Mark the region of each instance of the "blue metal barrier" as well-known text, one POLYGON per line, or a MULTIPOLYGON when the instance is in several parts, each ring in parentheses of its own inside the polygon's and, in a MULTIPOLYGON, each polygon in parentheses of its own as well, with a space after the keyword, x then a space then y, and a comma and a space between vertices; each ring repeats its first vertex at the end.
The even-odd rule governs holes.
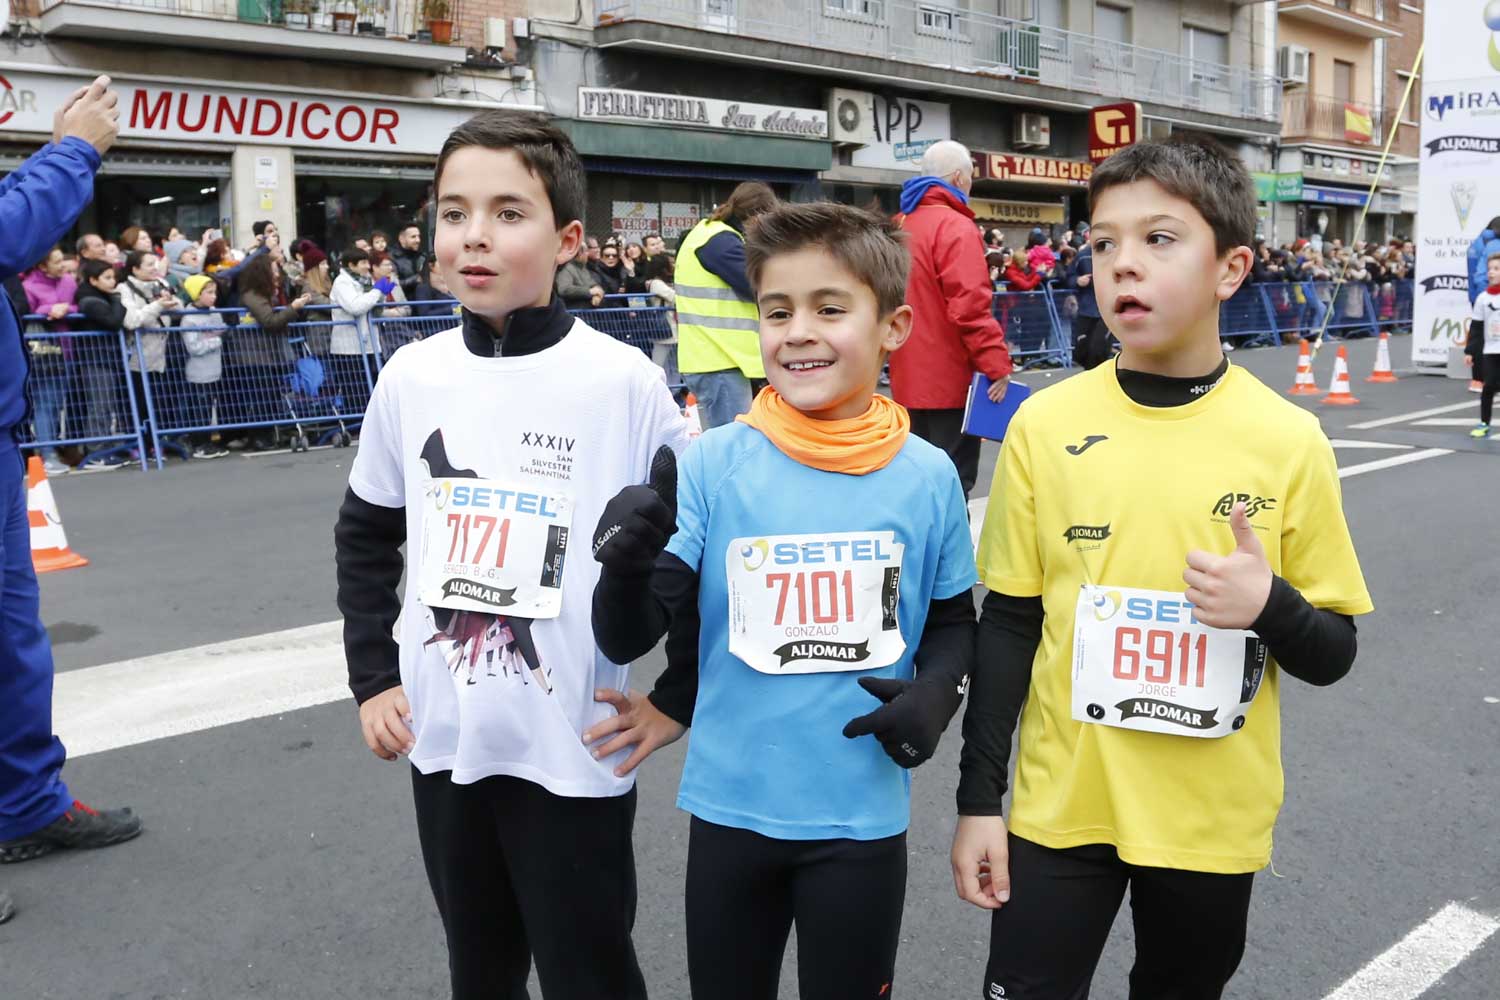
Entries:
POLYGON ((145 466, 145 445, 137 415, 140 402, 126 373, 126 340, 121 332, 54 332, 37 316, 26 316, 24 337, 31 367, 26 388, 33 422, 20 428, 22 446, 35 448, 50 460, 60 447, 77 447, 83 450, 82 465, 110 461, 114 456, 129 457, 145 466))
POLYGON ((1049 288, 1026 292, 994 292, 992 310, 1003 331, 1013 363, 1020 369, 1043 366, 1067 366, 1071 364, 1071 319, 1065 323, 1060 317, 1054 296, 1072 294, 1065 290, 1049 288))

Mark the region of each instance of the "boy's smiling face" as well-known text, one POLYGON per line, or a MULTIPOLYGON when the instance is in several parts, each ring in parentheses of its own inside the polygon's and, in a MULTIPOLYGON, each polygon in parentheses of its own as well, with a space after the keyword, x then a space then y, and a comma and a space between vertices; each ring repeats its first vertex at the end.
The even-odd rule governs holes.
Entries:
POLYGON ((551 298, 556 268, 574 256, 582 239, 582 224, 572 219, 559 228, 544 184, 514 151, 471 146, 456 150, 446 160, 441 174, 434 250, 447 285, 467 309, 489 320, 501 320, 517 309, 547 305, 551 298))
POLYGON ((757 290, 760 315, 760 347, 768 381, 789 404, 816 419, 845 419, 860 416, 868 409, 875 390, 884 354, 902 346, 911 331, 912 309, 904 304, 886 316, 880 316, 875 292, 824 249, 814 246, 770 257, 762 267, 757 290))
POLYGON ((1122 346, 1121 367, 1170 375, 1204 374, 1219 363, 1218 304, 1234 295, 1251 267, 1251 249, 1243 246, 1218 254, 1213 229, 1193 205, 1148 179, 1106 188, 1095 200, 1090 238, 1093 245, 1095 284, 1100 311, 1122 346))

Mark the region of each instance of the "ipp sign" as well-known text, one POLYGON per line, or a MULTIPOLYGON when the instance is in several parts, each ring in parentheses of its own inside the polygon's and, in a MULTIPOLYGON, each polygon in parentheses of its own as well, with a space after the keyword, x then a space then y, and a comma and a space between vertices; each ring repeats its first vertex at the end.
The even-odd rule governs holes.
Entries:
POLYGON ((861 167, 914 171, 919 170, 921 157, 927 148, 938 141, 951 138, 949 105, 896 97, 876 93, 873 97, 873 122, 877 143, 854 150, 850 164, 861 167))
POLYGON ((1089 158, 1095 163, 1100 162, 1119 150, 1140 141, 1142 117, 1140 105, 1135 102, 1123 102, 1097 107, 1091 110, 1089 122, 1089 158))

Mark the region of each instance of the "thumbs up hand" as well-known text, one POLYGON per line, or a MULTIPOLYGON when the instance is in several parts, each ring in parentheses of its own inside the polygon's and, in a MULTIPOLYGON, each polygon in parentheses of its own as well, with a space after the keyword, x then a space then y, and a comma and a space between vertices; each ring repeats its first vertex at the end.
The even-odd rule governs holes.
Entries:
POLYGON ((1262 545, 1250 523, 1244 503, 1236 503, 1231 511, 1230 523, 1236 543, 1235 549, 1223 557, 1199 550, 1189 552, 1183 578, 1188 586, 1185 597, 1195 606, 1194 614, 1199 621, 1211 627, 1227 629, 1248 629, 1264 609, 1270 593, 1273 575, 1262 545))
POLYGON ((595 559, 611 572, 623 575, 648 575, 676 529, 676 495, 677 479, 676 456, 669 447, 662 446, 653 458, 648 485, 628 486, 607 503, 593 537, 593 552, 595 559))

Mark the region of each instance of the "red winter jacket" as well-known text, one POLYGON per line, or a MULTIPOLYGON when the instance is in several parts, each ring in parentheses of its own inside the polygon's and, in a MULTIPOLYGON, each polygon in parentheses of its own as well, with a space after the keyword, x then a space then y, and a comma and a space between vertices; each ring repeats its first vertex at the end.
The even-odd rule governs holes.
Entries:
POLYGON ((1041 274, 1034 270, 1023 271, 1014 263, 1009 263, 1005 269, 1001 277, 1010 292, 1027 292, 1036 290, 1042 283, 1043 279, 1041 274))
POLYGON ((904 346, 889 357, 892 397, 909 409, 952 409, 964 407, 973 372, 981 371, 993 380, 1009 376, 1012 366, 1002 329, 992 313, 993 289, 972 210, 946 190, 936 186, 925 193, 915 210, 901 219, 901 227, 907 232, 911 261, 906 300, 915 313, 912 332, 904 346))

